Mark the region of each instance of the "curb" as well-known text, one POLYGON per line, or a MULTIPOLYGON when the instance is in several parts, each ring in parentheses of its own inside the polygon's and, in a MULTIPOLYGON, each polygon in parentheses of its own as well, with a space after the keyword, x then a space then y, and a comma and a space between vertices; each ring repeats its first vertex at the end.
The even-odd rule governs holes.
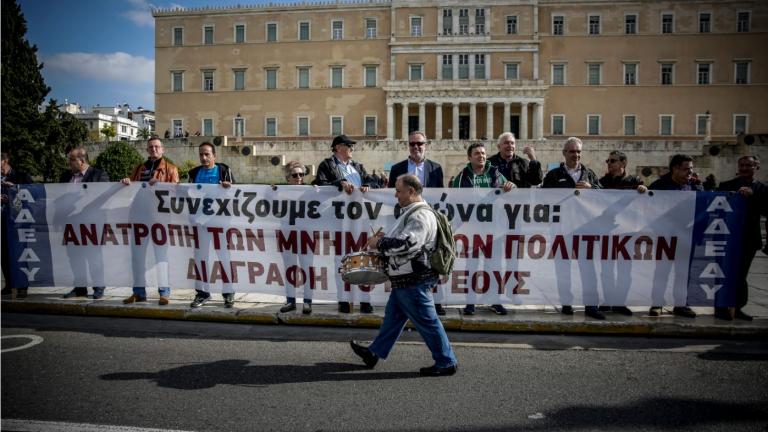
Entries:
MULTIPOLYGON (((44 296, 31 295, 26 299, 2 300, 2 313, 20 313, 141 318, 196 321, 205 322, 227 322, 252 324, 378 328, 383 320, 383 311, 370 314, 353 313, 342 315, 335 312, 335 305, 317 305, 311 315, 304 315, 299 311, 288 313, 279 313, 279 305, 259 303, 243 303, 232 309, 216 306, 191 309, 186 302, 172 301, 168 306, 160 306, 151 301, 138 304, 124 305, 118 300, 62 300, 44 296)), ((503 318, 495 315, 465 317, 456 310, 449 310, 447 315, 440 318, 446 330, 476 332, 555 334, 622 335, 656 337, 725 338, 763 339, 768 338, 768 319, 758 319, 752 322, 718 322, 713 316, 701 315, 694 320, 664 316, 660 318, 640 317, 610 321, 597 321, 580 317, 565 317, 556 313, 537 311, 513 311, 503 318)), ((414 328, 409 321, 407 327, 414 328)))

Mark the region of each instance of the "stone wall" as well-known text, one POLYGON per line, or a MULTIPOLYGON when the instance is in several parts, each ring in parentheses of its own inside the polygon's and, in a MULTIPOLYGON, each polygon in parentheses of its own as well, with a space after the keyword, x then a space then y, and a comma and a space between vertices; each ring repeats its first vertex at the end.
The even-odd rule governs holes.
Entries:
MULTIPOLYGON (((629 157, 628 171, 642 177, 647 184, 665 172, 672 155, 680 153, 694 156, 694 168, 702 179, 712 172, 719 182, 735 176, 738 156, 755 153, 768 167, 768 145, 759 142, 750 146, 728 142, 684 141, 654 141, 584 140, 582 162, 600 175, 605 174, 605 161, 609 152, 615 149, 625 152, 629 157)), ((230 138, 226 144, 217 147, 217 161, 228 164, 234 171, 239 183, 283 183, 282 166, 295 158, 310 167, 310 174, 314 175, 319 162, 331 155, 330 141, 234 141, 230 138)), ((404 141, 362 140, 356 144, 353 158, 363 164, 369 172, 388 172, 391 166, 407 157, 407 145, 404 141)), ((466 152, 467 141, 440 140, 430 143, 427 152, 429 158, 443 165, 446 181, 458 172, 467 163, 466 152)), ((204 141, 213 141, 210 137, 192 137, 185 139, 163 139, 167 156, 180 166, 189 161, 196 165, 198 161, 198 145, 204 141)), ((533 146, 537 157, 545 167, 562 161, 562 140, 517 141, 517 152, 522 155, 522 148, 527 145, 533 146)), ((93 143, 87 146, 92 160, 106 147, 106 143, 93 143)), ((131 142, 142 155, 146 154, 144 141, 131 142)), ((489 156, 498 151, 495 142, 487 142, 489 156)), ((766 181, 768 168, 757 172, 760 181, 766 181)))

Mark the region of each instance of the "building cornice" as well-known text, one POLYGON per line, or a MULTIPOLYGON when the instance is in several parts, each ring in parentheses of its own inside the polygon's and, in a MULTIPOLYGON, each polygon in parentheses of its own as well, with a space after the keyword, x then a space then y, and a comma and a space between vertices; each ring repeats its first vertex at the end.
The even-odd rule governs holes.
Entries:
POLYGON ((327 10, 350 10, 385 8, 389 9, 391 5, 391 0, 330 0, 328 1, 274 2, 245 6, 240 5, 232 6, 188 8, 159 8, 151 10, 153 17, 158 18, 186 16, 196 16, 257 14, 283 12, 317 12, 327 10))

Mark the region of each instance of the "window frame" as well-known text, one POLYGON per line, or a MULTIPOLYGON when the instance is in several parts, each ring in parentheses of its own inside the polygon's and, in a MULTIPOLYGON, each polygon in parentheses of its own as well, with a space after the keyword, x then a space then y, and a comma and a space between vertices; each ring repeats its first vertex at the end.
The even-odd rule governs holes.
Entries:
POLYGON ((366 39, 376 39, 378 36, 378 20, 377 18, 367 17, 368 18, 364 18, 364 22, 365 36, 366 39), (368 26, 369 21, 374 23, 373 29, 374 31, 372 36, 369 31, 371 27, 368 26))
POLYGON ((269 67, 264 69, 265 84, 265 90, 276 90, 278 87, 278 76, 279 68, 275 67, 269 67), (270 87, 269 84, 269 78, 270 72, 274 72, 274 87, 270 87))
POLYGON ((278 118, 276 117, 269 116, 265 116, 264 121, 264 136, 269 137, 274 137, 278 136, 278 118), (274 120, 274 133, 270 135, 269 126, 270 120, 274 120))
POLYGON ((635 12, 624 12, 624 30, 623 35, 635 35, 639 33, 639 13, 635 12), (627 21, 627 17, 634 17, 633 30, 632 32, 628 32, 628 27, 629 23, 627 21))
POLYGON ((173 26, 172 29, 171 35, 172 39, 171 44, 173 46, 184 46, 184 26, 173 26), (176 31, 179 30, 180 32, 180 38, 179 43, 176 43, 176 31))
POLYGON ((275 43, 279 42, 279 23, 276 21, 270 21, 265 23, 265 42, 270 43, 275 43), (274 28, 274 39, 270 39, 270 28, 274 28))
POLYGON ((215 43, 215 25, 213 24, 203 24, 202 27, 202 40, 201 44, 204 45, 214 45, 215 43), (206 42, 206 39, 207 29, 211 28, 211 42, 206 42))
POLYGON ((474 53, 474 59, 473 70, 474 74, 473 79, 479 79, 483 80, 488 79, 486 71, 487 65, 489 64, 486 60, 486 53, 474 53), (482 77, 478 77, 478 71, 482 71, 482 77))
POLYGON ((329 115, 329 131, 331 136, 336 136, 344 134, 344 116, 340 115, 329 115), (334 120, 339 120, 340 124, 338 134, 334 129, 334 120))
POLYGON ((214 126, 214 119, 212 118, 205 118, 201 119, 201 127, 202 135, 205 136, 213 136, 215 131, 214 126), (206 134, 206 121, 210 121, 210 126, 211 124, 210 130, 210 134, 206 134))
POLYGON ((550 85, 557 86, 562 86, 567 85, 567 78, 566 80, 567 72, 567 62, 552 62, 550 70, 550 85), (562 83, 555 83, 555 67, 562 66, 562 83))
POLYGON ((695 81, 696 85, 711 85, 713 81, 712 79, 713 75, 713 62, 707 61, 696 61, 695 74, 695 81), (707 78, 706 82, 701 82, 701 75, 700 67, 704 65, 708 65, 707 74, 707 78))
POLYGON ((587 135, 592 136, 600 136, 601 134, 602 121, 601 120, 602 115, 600 114, 587 114, 587 127, 586 129, 587 135), (597 119, 597 132, 592 134, 591 129, 591 125, 590 121, 593 117, 597 119))
POLYGON ((331 40, 344 40, 344 20, 339 18, 332 18, 331 21, 331 40), (335 28, 334 27, 336 23, 340 24, 339 34, 337 38, 337 29, 335 28))
POLYGON ((551 24, 551 34, 554 36, 564 36, 566 33, 566 15, 563 13, 552 13, 550 22, 551 24), (555 21, 556 18, 560 18, 563 20, 560 24, 560 31, 558 32, 556 31, 558 27, 555 21))
POLYGON ((233 90, 236 91, 244 91, 246 86, 245 87, 245 82, 246 76, 245 76, 247 69, 243 68, 233 68, 233 90), (238 73, 242 73, 242 87, 240 88, 237 87, 237 77, 238 73))
POLYGON ((297 22, 297 40, 300 41, 311 41, 311 21, 307 20, 302 20, 297 22), (306 25, 307 29, 307 38, 305 39, 302 38, 302 25, 306 25))
POLYGON ((363 132, 365 136, 377 136, 378 126, 378 120, 376 115, 364 115, 363 118, 363 132), (373 119, 373 133, 367 133, 369 132, 367 128, 368 119, 373 119))
POLYGON ((694 131, 696 136, 706 136, 707 134, 707 115, 708 114, 705 113, 701 114, 695 114, 695 131, 694 131), (700 119, 704 119, 703 131, 699 131, 699 123, 700 119))
POLYGON ((623 114, 622 118, 623 136, 637 136, 637 114, 623 114), (632 133, 628 133, 627 124, 627 120, 631 118, 632 120, 632 133))
POLYGON ((714 27, 714 15, 711 11, 707 10, 700 10, 697 15, 698 32, 696 33, 702 34, 713 33, 714 27), (703 20, 702 22, 703 15, 708 15, 708 18, 706 31, 702 30, 703 20))
POLYGON ((453 73, 453 68, 454 64, 453 59, 454 54, 440 54, 440 62, 439 60, 440 68, 440 80, 452 80, 456 79, 453 73), (449 71, 449 77, 446 77, 446 71, 449 71), (446 59, 448 61, 446 64, 446 59))
POLYGON ((201 69, 202 85, 202 92, 212 92, 216 91, 215 76, 215 69, 201 69), (210 89, 207 88, 207 79, 206 74, 210 74, 210 89))
POLYGON ((329 88, 344 88, 344 81, 345 76, 344 69, 345 69, 343 65, 329 65, 329 88), (338 70, 340 73, 340 81, 337 85, 334 80, 334 73, 338 70))
POLYGON ((245 23, 239 22, 234 24, 233 29, 233 40, 235 44, 243 44, 247 42, 247 28, 245 23), (238 41, 237 37, 237 33, 238 27, 242 27, 243 32, 242 30, 243 36, 242 41, 238 41))
POLYGON ((598 86, 602 85, 603 81, 602 76, 602 63, 598 62, 586 62, 587 68, 586 85, 593 86, 598 86), (591 78, 590 70, 591 66, 597 66, 598 72, 597 79, 597 83, 592 83, 591 78))
POLYGON ((378 65, 363 65, 363 86, 367 88, 374 88, 378 86, 378 69, 379 69, 378 65), (368 70, 373 68, 374 74, 373 81, 374 79, 373 85, 370 85, 368 78, 368 70))
POLYGON ((565 136, 566 132, 566 118, 565 114, 553 113, 550 117, 550 133, 554 136, 565 136), (560 134, 555 132, 555 117, 560 117, 562 121, 562 129, 560 134))
POLYGON ((509 35, 514 35, 518 34, 518 27, 519 17, 516 13, 515 15, 506 15, 505 20, 505 26, 506 34, 509 35), (510 19, 513 19, 512 26, 512 28, 510 28, 510 19))
POLYGON ((311 67, 307 66, 296 66, 296 89, 307 89, 311 88, 311 67), (301 85, 301 72, 306 70, 307 76, 307 84, 305 87, 301 85))
POLYGON ((738 60, 734 60, 734 76, 733 83, 739 85, 751 84, 751 60, 738 60), (744 82, 739 82, 738 69, 739 64, 746 64, 746 74, 744 82))
POLYGON ((237 137, 241 137, 245 136, 246 128, 246 119, 243 117, 239 117, 235 116, 232 120, 232 126, 233 136, 237 137), (238 131, 238 121, 241 123, 242 129, 241 131, 238 131))
POLYGON ((423 16, 419 15, 409 15, 409 37, 423 37, 423 16), (418 25, 414 26, 414 20, 418 20, 418 25))
POLYGON ((423 81, 424 79, 424 63, 409 63, 408 66, 408 80, 411 81, 423 81), (414 67, 418 67, 419 72, 419 76, 420 75, 418 79, 414 79, 413 77, 414 67))
POLYGON ((675 27, 676 21, 675 17, 675 13, 672 11, 661 11, 660 14, 660 34, 676 34, 675 27), (664 21, 665 15, 671 16, 670 28, 668 32, 665 31, 665 25, 664 21))
POLYGON ((639 62, 623 62, 622 65, 623 76, 622 79, 623 85, 628 86, 635 86, 639 85, 639 62), (627 71, 628 66, 634 66, 634 73, 633 77, 632 82, 628 82, 628 78, 627 71))
POLYGON ((176 70, 178 71, 171 71, 171 92, 184 92, 184 77, 185 71, 180 71, 176 70), (180 86, 179 90, 176 90, 175 84, 176 82, 174 77, 178 74, 180 77, 180 86))
POLYGON ((733 130, 732 128, 733 135, 738 135, 736 128, 736 123, 737 117, 744 117, 744 129, 743 133, 748 135, 749 131, 749 114, 747 113, 733 113, 732 116, 732 122, 733 130))
POLYGON ((602 35, 602 18, 601 13, 587 13, 587 35, 592 36, 602 35), (597 18, 597 32, 593 34, 593 29, 591 21, 593 17, 597 18))
POLYGON ((736 11, 736 18, 737 26, 736 33, 747 33, 751 32, 751 21, 752 15, 751 10, 740 9, 736 11), (740 19, 740 14, 745 14, 743 13, 747 14, 746 29, 742 29, 742 22, 740 19))
POLYGON ((675 85, 675 62, 660 62, 659 65, 660 69, 659 70, 660 75, 659 76, 659 85, 675 85), (671 66, 670 73, 670 82, 667 84, 664 83, 664 68, 665 64, 671 66))
POLYGON ((296 118, 296 136, 311 136, 311 124, 310 117, 307 115, 297 115, 296 118), (301 131, 301 122, 302 118, 306 120, 306 127, 307 129, 306 134, 302 134, 301 131))
POLYGON ((658 115, 659 121, 659 126, 658 130, 659 136, 674 136, 674 114, 663 113, 658 115), (664 119, 669 117, 670 121, 670 129, 669 134, 665 134, 663 129, 664 125, 664 119))
POLYGON ((504 76, 505 80, 519 80, 520 78, 520 62, 516 61, 511 61, 507 62, 504 62, 504 76), (510 68, 510 67, 514 66, 515 70, 515 76, 514 78, 510 78, 508 73, 510 68))

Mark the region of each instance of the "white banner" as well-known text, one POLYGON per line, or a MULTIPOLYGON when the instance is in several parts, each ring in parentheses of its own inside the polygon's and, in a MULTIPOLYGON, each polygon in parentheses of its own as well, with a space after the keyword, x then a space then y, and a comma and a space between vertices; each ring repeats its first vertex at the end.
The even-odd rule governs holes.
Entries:
MULTIPOLYGON (((330 187, 235 185, 227 190, 217 185, 194 185, 93 183, 85 185, 56 184, 21 190, 14 200, 18 261, 31 286, 164 286, 201 289, 213 292, 253 292, 328 300, 368 301, 384 305, 391 287, 386 283, 369 287, 344 284, 339 273, 342 257, 361 250, 372 231, 395 223, 396 200, 392 188, 348 195, 330 187)), ((689 301, 689 273, 697 194, 684 192, 638 193, 634 191, 549 189, 514 190, 508 193, 490 189, 426 189, 424 199, 450 217, 460 256, 451 275, 443 278, 435 293, 435 301, 445 304, 476 304, 577 305, 681 305, 689 301)), ((714 290, 704 301, 714 301, 714 290)))

